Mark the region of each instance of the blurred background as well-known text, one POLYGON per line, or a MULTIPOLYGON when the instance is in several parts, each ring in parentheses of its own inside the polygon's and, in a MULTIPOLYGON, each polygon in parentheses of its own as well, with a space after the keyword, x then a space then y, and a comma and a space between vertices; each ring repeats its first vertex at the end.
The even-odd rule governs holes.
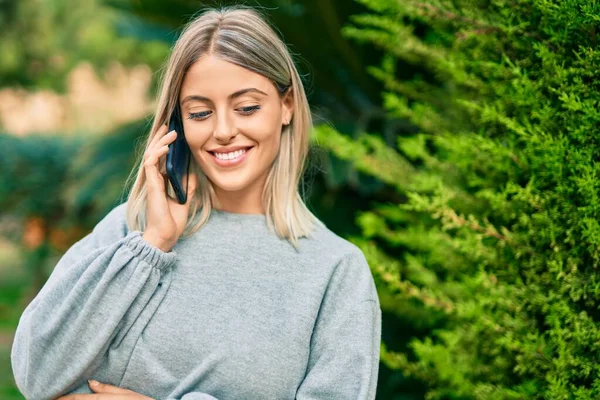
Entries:
MULTIPOLYGON (((332 230, 362 247, 375 277, 383 311, 383 335, 377 399, 600 399, 600 298, 600 86, 598 45, 600 5, 597 1, 503 0, 405 0, 265 0, 243 3, 261 8, 282 34, 303 77, 316 126, 304 186, 307 205, 332 230)), ((0 0, 0 332, 0 399, 22 399, 11 376, 10 353, 13 333, 22 312, 43 285, 61 255, 127 195, 125 180, 133 167, 136 153, 150 126, 155 100, 157 77, 182 26, 203 7, 242 3, 181 0, 0 0)))

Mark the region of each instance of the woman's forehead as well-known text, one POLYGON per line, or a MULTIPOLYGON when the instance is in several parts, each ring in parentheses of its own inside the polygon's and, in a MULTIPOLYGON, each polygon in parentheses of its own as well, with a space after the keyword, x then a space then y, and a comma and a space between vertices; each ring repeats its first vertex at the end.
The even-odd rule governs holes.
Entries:
POLYGON ((231 100, 242 94, 246 94, 256 97, 265 97, 271 95, 275 88, 272 82, 264 76, 235 64, 212 56, 198 60, 189 68, 184 79, 181 90, 181 96, 182 100, 190 96, 194 96, 217 100, 231 100))

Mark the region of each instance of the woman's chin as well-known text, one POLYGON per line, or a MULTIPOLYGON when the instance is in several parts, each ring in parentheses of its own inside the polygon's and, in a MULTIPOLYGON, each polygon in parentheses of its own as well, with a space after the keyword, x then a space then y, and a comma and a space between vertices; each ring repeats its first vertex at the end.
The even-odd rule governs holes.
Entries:
POLYGON ((246 180, 235 182, 230 181, 222 182, 219 180, 214 180, 213 183, 215 189, 226 192, 237 192, 242 190, 248 186, 248 182, 246 180))

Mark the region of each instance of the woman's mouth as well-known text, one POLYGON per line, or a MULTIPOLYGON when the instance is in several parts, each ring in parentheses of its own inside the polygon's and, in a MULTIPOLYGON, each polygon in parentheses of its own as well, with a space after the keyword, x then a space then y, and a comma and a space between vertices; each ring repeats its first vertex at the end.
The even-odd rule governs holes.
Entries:
POLYGON ((244 161, 255 146, 253 146, 243 149, 242 149, 228 153, 219 153, 208 151, 215 163, 220 166, 227 167, 238 165, 244 161))

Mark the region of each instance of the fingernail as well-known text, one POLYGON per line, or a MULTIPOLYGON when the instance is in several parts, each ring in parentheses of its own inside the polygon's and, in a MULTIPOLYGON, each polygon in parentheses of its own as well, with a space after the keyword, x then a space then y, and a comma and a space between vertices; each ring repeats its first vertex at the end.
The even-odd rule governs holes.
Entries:
POLYGON ((92 386, 98 386, 99 384, 99 382, 95 380, 88 380, 89 384, 92 386))

